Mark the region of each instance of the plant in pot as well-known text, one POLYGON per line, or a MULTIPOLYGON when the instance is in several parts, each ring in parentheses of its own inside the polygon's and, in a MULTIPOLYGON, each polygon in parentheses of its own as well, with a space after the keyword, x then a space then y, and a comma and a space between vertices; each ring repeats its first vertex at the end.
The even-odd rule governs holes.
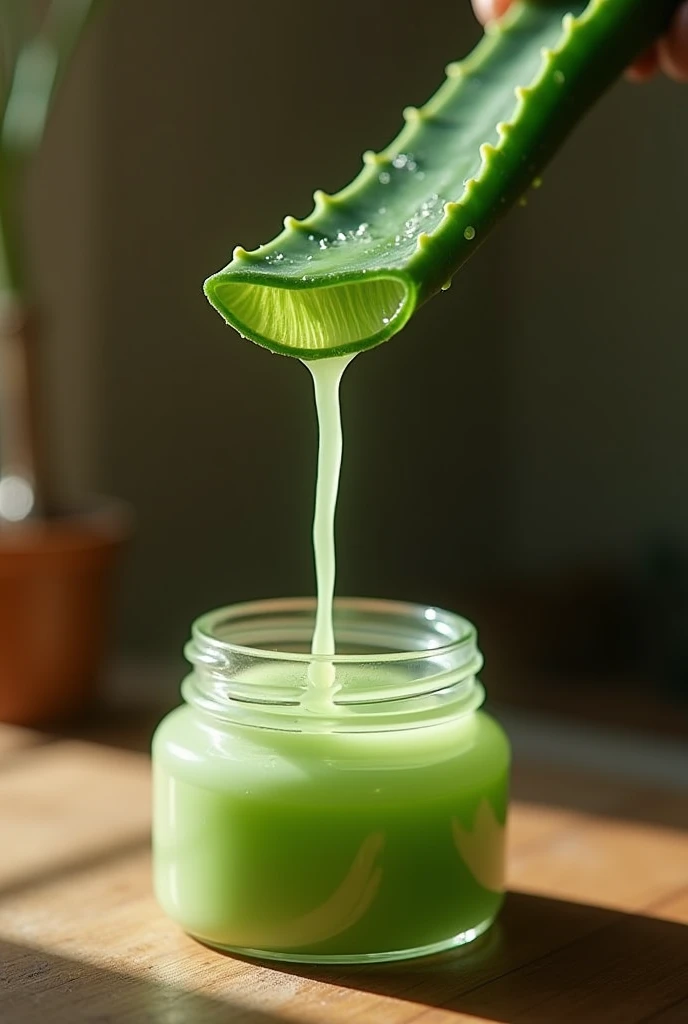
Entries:
POLYGON ((0 7, 1 100, 0 157, 0 721, 28 724, 60 718, 82 706, 92 694, 104 653, 113 564, 128 530, 127 510, 115 502, 93 499, 77 507, 60 501, 47 459, 45 430, 41 430, 38 353, 41 331, 33 304, 34 290, 25 253, 22 205, 27 168, 40 145, 53 101, 79 37, 97 6, 94 0, 51 0, 36 7, 28 0, 2 0, 0 7))

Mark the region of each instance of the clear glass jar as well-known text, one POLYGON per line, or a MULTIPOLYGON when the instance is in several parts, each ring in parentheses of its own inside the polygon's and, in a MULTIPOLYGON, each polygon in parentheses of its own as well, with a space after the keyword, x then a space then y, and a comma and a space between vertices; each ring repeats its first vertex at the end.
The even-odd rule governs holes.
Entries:
POLYGON ((473 627, 466 620, 439 609, 385 601, 341 600, 335 603, 336 658, 315 658, 308 653, 314 624, 314 601, 297 599, 255 602, 213 612, 196 621, 186 654, 194 669, 181 686, 185 703, 162 720, 154 738, 154 872, 157 897, 166 913, 197 939, 220 948, 262 958, 321 963, 394 960, 436 952, 470 942, 490 926, 502 902, 509 745, 501 727, 480 709, 485 694, 475 676, 482 664, 473 627), (314 684, 313 663, 334 664, 335 687, 324 691, 314 684))

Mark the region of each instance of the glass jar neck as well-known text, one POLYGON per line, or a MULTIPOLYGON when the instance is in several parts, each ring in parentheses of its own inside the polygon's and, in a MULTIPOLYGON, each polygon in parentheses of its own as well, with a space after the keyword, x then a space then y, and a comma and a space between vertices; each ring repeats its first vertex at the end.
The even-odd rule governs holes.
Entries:
POLYGON ((467 620, 440 609, 389 601, 351 599, 335 601, 334 617, 337 654, 331 658, 310 654, 316 602, 309 599, 284 599, 239 605, 209 613, 196 621, 184 653, 194 669, 181 688, 186 701, 201 711, 228 721, 271 729, 308 732, 352 732, 408 729, 437 724, 477 709, 485 696, 476 676, 482 665, 475 629, 467 620), (317 681, 323 675, 312 669, 319 663, 333 666, 334 685, 320 688, 317 681))

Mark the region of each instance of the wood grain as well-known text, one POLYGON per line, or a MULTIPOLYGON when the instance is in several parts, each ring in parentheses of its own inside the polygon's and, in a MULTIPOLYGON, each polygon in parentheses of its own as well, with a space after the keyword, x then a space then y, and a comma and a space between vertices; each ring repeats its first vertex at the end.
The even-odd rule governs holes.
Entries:
POLYGON ((0 727, 0 1021, 9 1024, 141 1024, 277 1024, 278 1020, 303 1024, 451 1024, 487 1022, 510 1024, 680 1024, 688 1020, 688 843, 685 797, 678 792, 642 790, 621 782, 521 765, 515 775, 516 798, 510 824, 510 896, 498 926, 467 953, 438 956, 395 966, 328 970, 263 966, 217 954, 186 937, 159 912, 149 889, 149 764, 145 755, 67 738, 44 743, 39 735, 0 727))

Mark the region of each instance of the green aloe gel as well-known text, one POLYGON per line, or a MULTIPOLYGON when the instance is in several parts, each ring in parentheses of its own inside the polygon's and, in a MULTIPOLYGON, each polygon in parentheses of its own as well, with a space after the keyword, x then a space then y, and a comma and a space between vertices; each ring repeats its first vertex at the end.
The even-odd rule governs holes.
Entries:
MULTIPOLYGON (((199 713, 187 689, 188 704, 171 713, 157 730, 154 747, 155 813, 154 843, 156 892, 162 908, 187 931, 211 945, 261 956, 319 962, 394 959, 470 942, 493 921, 503 900, 508 743, 497 723, 479 710, 425 726, 346 732, 332 726, 312 734, 276 727, 251 728, 199 713)), ((392 689, 399 680, 392 674, 387 682, 392 689)), ((272 686, 281 674, 272 670, 272 686)), ((341 729, 352 725, 342 716, 341 729)))

